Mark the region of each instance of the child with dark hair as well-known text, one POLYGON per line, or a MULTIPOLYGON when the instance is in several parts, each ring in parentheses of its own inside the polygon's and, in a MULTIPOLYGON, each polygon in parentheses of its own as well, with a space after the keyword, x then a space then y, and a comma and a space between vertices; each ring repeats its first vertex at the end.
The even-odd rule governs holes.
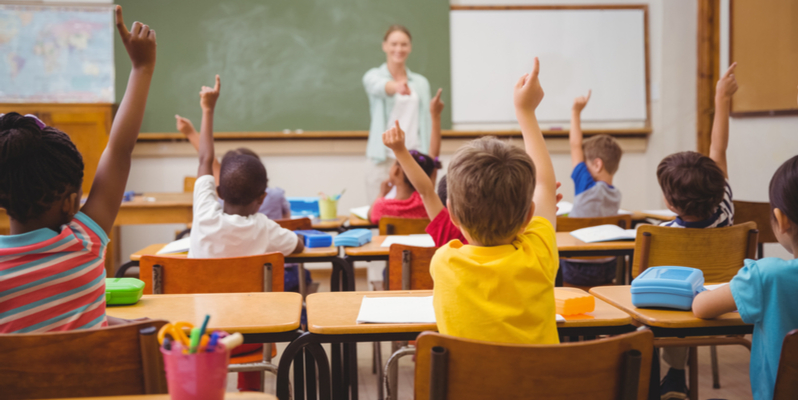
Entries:
MULTIPOLYGON (((690 151, 673 154, 663 159, 657 167, 657 175, 667 207, 678 215, 675 220, 666 222, 661 225, 679 228, 695 228, 699 229, 725 227, 733 225, 734 210, 732 200, 732 191, 728 182, 726 153, 729 135, 728 123, 731 100, 738 87, 733 71, 736 66, 734 62, 717 82, 715 101, 715 115, 712 130, 710 148, 710 157, 690 151)), ((661 400, 686 398, 688 391, 685 380, 685 368, 688 358, 688 347, 667 347, 662 350, 664 360, 671 366, 661 384, 661 400)))
POLYGON ((0 322, 0 333, 20 333, 61 331, 101 327, 125 321, 105 316, 105 249, 122 200, 130 169, 132 153, 142 121, 156 58, 156 32, 136 21, 129 32, 124 25, 121 6, 116 6, 116 26, 132 64, 127 88, 111 128, 108 144, 99 161, 91 192, 81 207, 84 162, 81 155, 66 133, 46 125, 35 116, 10 113, 0 116, 0 204, 10 216, 10 235, 0 236, 0 307, 3 312, 0 322))
POLYGON ((784 336, 789 332, 798 328, 798 222, 797 218, 798 202, 798 157, 794 156, 781 165, 772 177, 769 187, 769 200, 772 210, 772 229, 780 244, 793 255, 794 259, 765 258, 758 260, 745 260, 744 265, 729 284, 710 291, 699 293, 693 301, 692 309, 695 316, 708 319, 737 310, 745 323, 754 324, 750 364, 750 380, 754 400, 772 399, 784 336))

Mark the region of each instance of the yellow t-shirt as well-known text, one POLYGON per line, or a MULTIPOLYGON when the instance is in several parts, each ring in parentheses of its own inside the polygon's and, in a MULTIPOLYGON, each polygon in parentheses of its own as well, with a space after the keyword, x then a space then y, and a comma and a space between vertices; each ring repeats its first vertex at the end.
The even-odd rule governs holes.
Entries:
POLYGON ((458 240, 451 241, 437 250, 431 262, 430 271, 434 281, 434 306, 439 333, 471 339, 507 343, 545 344, 559 344, 555 315, 554 282, 558 267, 558 254, 554 228, 549 221, 541 217, 534 217, 521 235, 517 236, 511 245, 484 247, 463 244, 458 240))

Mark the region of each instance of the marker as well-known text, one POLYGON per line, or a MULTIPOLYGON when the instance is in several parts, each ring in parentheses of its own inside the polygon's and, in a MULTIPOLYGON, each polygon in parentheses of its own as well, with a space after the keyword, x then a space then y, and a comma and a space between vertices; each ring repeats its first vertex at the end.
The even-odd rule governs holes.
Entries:
POLYGON ((192 328, 190 336, 190 340, 189 353, 193 354, 197 352, 197 348, 200 341, 201 334, 200 332, 200 328, 192 328))
POLYGON ((213 352, 217 346, 219 338, 219 332, 216 331, 211 333, 210 339, 208 344, 206 348, 206 352, 213 352))
POLYGON ((223 344, 228 351, 229 351, 243 343, 243 336, 237 332, 219 340, 219 343, 223 344))
POLYGON ((205 334, 206 330, 210 317, 211 316, 207 314, 205 317, 200 329, 200 333, 202 334, 205 334))

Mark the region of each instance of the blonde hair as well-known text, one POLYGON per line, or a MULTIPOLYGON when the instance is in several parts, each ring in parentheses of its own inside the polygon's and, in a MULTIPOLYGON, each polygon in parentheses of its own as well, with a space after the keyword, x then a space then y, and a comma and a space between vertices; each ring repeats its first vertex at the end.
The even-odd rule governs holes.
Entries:
POLYGON ((405 26, 398 24, 392 24, 387 30, 384 36, 383 42, 384 40, 384 42, 389 39, 387 38, 391 35, 390 34, 396 31, 400 31, 407 35, 409 39, 410 42, 412 39, 410 32, 405 26))
POLYGON ((621 157, 622 151, 616 139, 606 134, 600 134, 584 140, 583 145, 584 155, 587 162, 590 162, 598 158, 602 160, 605 169, 612 175, 617 171, 621 157))
POLYGON ((447 191, 450 202, 449 212, 459 221, 461 226, 478 242, 486 246, 496 245, 514 235, 521 229, 531 208, 532 199, 535 185, 535 166, 530 157, 521 149, 494 137, 483 137, 468 143, 457 151, 449 166, 447 176, 447 191))

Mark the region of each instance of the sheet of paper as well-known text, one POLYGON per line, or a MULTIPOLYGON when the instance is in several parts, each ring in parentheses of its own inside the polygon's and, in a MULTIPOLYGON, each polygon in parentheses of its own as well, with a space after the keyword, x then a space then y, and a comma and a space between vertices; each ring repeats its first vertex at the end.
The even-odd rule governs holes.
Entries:
POLYGON ((618 214, 633 214, 632 212, 627 210, 621 209, 619 209, 618 212, 618 214))
POLYGON ((435 247, 435 243, 432 237, 428 234, 415 234, 405 236, 401 235, 393 236, 387 236, 381 245, 381 247, 389 247, 393 244, 401 244, 410 246, 425 247, 435 247))
POLYGON ((641 211, 642 213, 647 214, 651 214, 658 215, 666 217, 675 217, 678 215, 677 214, 667 209, 662 209, 658 210, 645 210, 641 211))
POLYGON ((561 201, 557 203, 557 216, 562 216, 568 214, 573 208, 573 204, 569 202, 565 201, 561 201))
POLYGON ((357 319, 357 323, 436 323, 432 296, 418 297, 370 297, 364 296, 361 305, 357 319))
POLYGON ((616 225, 607 224, 580 229, 571 232, 572 236, 586 243, 590 243, 606 241, 627 240, 635 240, 636 236, 636 230, 632 229, 623 229, 616 225))
POLYGON ((705 285, 704 286, 706 290, 713 290, 723 286, 728 285, 728 283, 721 283, 723 284, 705 285))
POLYGON ((559 314, 555 314, 556 316, 556 322, 564 322, 566 321, 564 317, 563 316, 559 314))
POLYGON ((350 209, 350 213, 364 220, 368 220, 369 219, 368 215, 370 207, 370 205, 365 205, 367 206, 358 207, 350 209))
POLYGON ((172 254, 188 252, 190 245, 190 236, 182 239, 169 243, 162 248, 162 249, 157 252, 157 254, 172 254))

